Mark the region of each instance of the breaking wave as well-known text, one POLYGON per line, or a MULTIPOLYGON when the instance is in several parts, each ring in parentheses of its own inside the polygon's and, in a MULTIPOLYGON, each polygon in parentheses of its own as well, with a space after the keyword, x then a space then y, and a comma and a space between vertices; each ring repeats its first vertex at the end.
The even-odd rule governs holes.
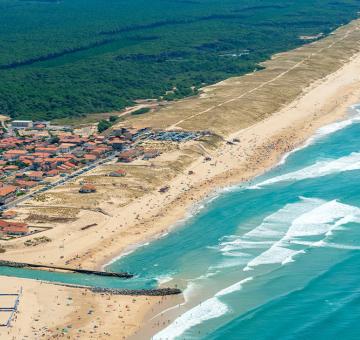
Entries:
POLYGON ((268 179, 255 185, 255 186, 248 188, 259 188, 265 186, 270 185, 281 182, 290 181, 298 181, 306 179, 315 178, 329 175, 347 171, 358 170, 360 169, 360 153, 354 152, 349 155, 342 157, 338 159, 333 159, 329 160, 319 161, 312 165, 293 172, 288 173, 268 179))
POLYGON ((321 204, 302 214, 293 220, 285 234, 268 249, 250 261, 244 269, 244 271, 248 271, 259 265, 274 264, 278 263, 283 265, 293 261, 295 256, 299 254, 304 254, 306 248, 316 246, 320 244, 326 244, 326 238, 331 235, 333 231, 351 222, 360 222, 360 209, 357 207, 341 203, 335 200, 321 204), (300 243, 302 239, 317 236, 322 239, 300 243), (291 248, 294 244, 306 246, 304 248, 295 250, 291 248))
MULTIPOLYGON (((331 134, 346 128, 353 124, 360 123, 360 111, 357 109, 355 114, 352 115, 347 119, 335 122, 331 124, 322 127, 317 130, 314 136, 310 137, 304 144, 287 153, 283 156, 281 160, 278 164, 281 165, 285 163, 287 159, 290 155, 311 145, 317 141, 331 134)), ((352 109, 356 109, 353 106, 352 109)))
POLYGON ((156 334, 153 338, 155 340, 167 340, 174 339, 193 327, 200 324, 205 321, 212 319, 217 318, 229 312, 230 310, 228 306, 222 302, 216 297, 212 297, 204 302, 189 310, 176 319, 168 327, 156 334))

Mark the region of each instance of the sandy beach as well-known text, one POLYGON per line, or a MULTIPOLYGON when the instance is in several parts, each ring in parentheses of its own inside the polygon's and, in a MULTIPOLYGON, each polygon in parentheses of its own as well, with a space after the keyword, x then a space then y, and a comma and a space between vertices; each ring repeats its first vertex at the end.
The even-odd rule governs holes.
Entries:
MULTIPOLYGON (((57 225, 57 227, 45 232, 53 241, 36 247, 23 248, 23 240, 11 242, 1 258, 7 260, 63 265, 86 268, 102 268, 113 259, 139 245, 167 232, 176 226, 176 222, 186 217, 197 203, 216 190, 250 180, 277 164, 283 155, 299 146, 320 127, 343 118, 350 106, 360 101, 360 53, 356 53, 338 70, 304 88, 302 94, 281 109, 245 128, 224 136, 224 141, 215 149, 205 149, 208 160, 202 154, 194 161, 166 184, 171 188, 165 193, 153 190, 132 201, 123 208, 117 209, 113 207, 117 202, 115 197, 111 204, 105 202, 100 205, 102 210, 111 213, 105 214, 87 210, 82 210, 74 221, 57 225), (80 227, 96 222, 96 227, 83 231, 80 227), (226 143, 235 139, 240 142, 226 143)), ((23 294, 20 301, 19 312, 10 329, 0 329, 3 338, 16 339, 24 338, 35 339, 43 338, 47 339, 61 337, 72 339, 114 339, 127 338, 143 327, 154 330, 163 327, 163 323, 149 325, 145 321, 162 310, 181 301, 181 297, 163 299, 159 298, 119 296, 110 296, 92 293, 86 290, 59 286, 23 279, 0 277, 1 292, 15 291, 23 286, 23 294)), ((137 333, 136 338, 148 338, 149 333, 137 333)), ((162 160, 166 161, 167 154, 162 154, 162 160)))
MULTIPOLYGON (((166 308, 172 303, 176 303, 177 300, 166 297, 121 296, 104 294, 96 294, 86 289, 72 288, 32 280, 4 277, 0 277, 0 290, 9 294, 17 293, 22 288, 18 311, 13 318, 9 327, 0 327, 0 335, 2 339, 94 339, 125 339, 128 334, 133 334, 141 325, 144 318, 151 313, 157 314, 161 309, 166 308)), ((9 314, 1 313, 1 321, 6 320, 9 314)), ((14 298, 8 300, 8 304, 12 305, 14 298)))

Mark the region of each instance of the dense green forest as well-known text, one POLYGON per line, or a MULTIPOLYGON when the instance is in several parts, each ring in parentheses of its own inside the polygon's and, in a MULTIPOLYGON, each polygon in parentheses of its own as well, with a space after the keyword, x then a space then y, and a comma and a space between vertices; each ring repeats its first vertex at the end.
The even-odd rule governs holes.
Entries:
POLYGON ((0 78, 0 112, 18 118, 47 119, 79 116, 94 112, 105 112, 121 109, 136 99, 164 97, 169 100, 196 94, 199 87, 235 75, 240 75, 255 69, 260 61, 267 59, 271 54, 293 48, 305 42, 298 37, 305 35, 325 34, 357 17, 360 6, 360 0, 150 0, 0 0, 0 78))

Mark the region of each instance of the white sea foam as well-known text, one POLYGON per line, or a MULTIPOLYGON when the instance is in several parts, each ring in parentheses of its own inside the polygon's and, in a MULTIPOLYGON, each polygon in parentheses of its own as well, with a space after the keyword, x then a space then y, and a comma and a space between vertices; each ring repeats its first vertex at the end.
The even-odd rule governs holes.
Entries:
POLYGON ((311 209, 294 219, 283 237, 272 245, 271 247, 250 261, 244 269, 244 271, 250 270, 257 266, 261 265, 274 264, 278 263, 283 265, 294 261, 294 257, 305 252, 304 248, 295 250, 290 248, 292 244, 302 245, 306 247, 320 247, 325 246, 326 237, 335 230, 342 229, 343 226, 350 222, 360 222, 360 209, 357 207, 341 203, 335 200, 328 202, 324 202, 320 205, 311 209), (321 236, 323 239, 312 241, 302 240, 303 238, 321 236))
POLYGON ((328 247, 337 249, 352 250, 360 250, 360 246, 355 246, 351 245, 341 244, 329 242, 325 242, 324 247, 328 247))
POLYGON ((183 294, 185 302, 186 302, 190 301, 191 297, 195 295, 196 295, 196 291, 201 288, 198 284, 194 282, 195 280, 193 281, 189 281, 187 285, 187 286, 183 292, 183 294))
POLYGON ((215 294, 215 297, 218 297, 226 295, 242 289, 244 284, 248 282, 253 280, 253 277, 248 277, 222 290, 215 294))
POLYGON ((279 244, 275 244, 267 250, 256 257, 248 263, 244 270, 245 272, 251 268, 261 265, 272 264, 276 264, 278 263, 283 264, 291 262, 294 256, 302 252, 302 251, 295 250, 280 246, 279 244))
MULTIPOLYGON (((353 124, 360 123, 360 109, 358 109, 358 106, 352 106, 351 108, 355 110, 356 114, 350 115, 348 119, 343 120, 335 122, 331 124, 319 128, 313 136, 309 138, 300 146, 283 155, 283 156, 277 165, 281 165, 285 163, 289 156, 301 150, 306 148, 326 136, 341 130, 353 124)), ((221 189, 221 192, 228 192, 242 190, 243 186, 236 185, 227 187, 221 189)), ((261 185, 249 185, 245 187, 248 189, 259 189, 261 185)))
POLYGON ((209 270, 207 273, 196 278, 191 280, 190 282, 202 280, 204 280, 214 276, 219 272, 217 271, 212 271, 210 267, 209 270))
POLYGON ((218 298, 242 289, 244 284, 253 280, 253 277, 249 277, 219 291, 211 298, 187 311, 179 317, 171 324, 153 337, 154 340, 167 339, 165 340, 175 339, 191 328, 205 321, 222 316, 230 311, 229 307, 218 299, 218 298))
POLYGON ((292 243, 299 245, 302 245, 314 247, 323 247, 339 249, 350 250, 360 250, 360 246, 353 245, 339 244, 340 243, 327 242, 323 240, 317 242, 303 241, 293 241, 292 243))
POLYGON ((244 284, 253 280, 253 277, 248 277, 230 286, 219 291, 211 298, 187 311, 179 317, 171 324, 152 338, 155 340, 169 340, 178 337, 191 328, 205 321, 216 318, 226 314, 230 311, 229 307, 218 299, 219 297, 241 290, 244 284))
POLYGON ((356 109, 357 113, 358 114, 352 115, 347 119, 340 121, 339 121, 333 123, 322 127, 317 130, 314 136, 310 137, 304 144, 297 148, 291 151, 284 155, 279 163, 279 165, 284 164, 290 155, 311 145, 315 142, 328 135, 334 133, 343 129, 355 123, 359 123, 360 121, 360 111, 356 109))
POLYGON ((162 275, 156 278, 156 279, 159 285, 162 285, 172 280, 173 279, 172 276, 168 275, 162 275))
POLYGON ((252 188, 260 188, 264 186, 269 185, 280 182, 287 181, 298 181, 311 178, 315 178, 347 171, 358 170, 360 169, 360 153, 354 152, 349 155, 337 159, 333 159, 321 161, 319 161, 312 165, 296 171, 288 173, 268 179, 262 182, 257 184, 252 188))
POLYGON ((167 340, 174 339, 178 337, 191 328, 207 320, 217 318, 229 312, 230 310, 228 306, 220 301, 217 297, 212 297, 204 302, 189 310, 176 319, 167 327, 163 330, 156 334, 153 338, 155 340, 167 340))
MULTIPOLYGON (((357 115, 352 115, 347 119, 330 124, 322 127, 317 130, 317 132, 313 138, 319 139, 319 138, 333 133, 343 129, 355 123, 355 124, 360 122, 360 114, 355 114, 357 115)), ((357 112, 359 112, 358 109, 357 112)))
MULTIPOLYGON (((243 270, 245 271, 254 270, 257 266, 269 264, 278 264, 283 265, 295 261, 297 255, 304 254, 309 247, 330 247, 342 249, 360 249, 360 247, 327 242, 327 234, 340 230, 349 222, 360 222, 360 208, 341 203, 336 200, 327 202, 322 200, 301 197, 300 202, 289 204, 263 220, 261 224, 251 231, 239 237, 232 235, 222 240, 219 249, 224 253, 231 251, 239 253, 241 261, 249 255, 238 250, 239 249, 268 246, 268 248, 247 262, 243 270), (292 249, 292 245, 296 245, 296 249, 292 249), (314 241, 314 237, 321 238, 314 241), (312 240, 306 240, 309 236, 312 240)), ((189 310, 176 319, 173 323, 156 335, 153 339, 173 339, 182 335, 189 329, 206 321, 220 317, 229 312, 229 307, 218 299, 223 296, 243 289, 243 285, 252 280, 254 277, 248 277, 218 292, 211 298, 189 310)), ((196 289, 201 287, 192 282, 185 291, 188 302, 190 295, 196 293, 196 289)))
POLYGON ((301 198, 300 202, 288 204, 274 213, 266 217, 260 225, 254 229, 244 235, 245 238, 249 239, 257 238, 264 239, 268 239, 274 237, 278 238, 282 236, 287 230, 289 225, 296 217, 301 215, 307 211, 323 203, 324 201, 317 199, 307 199, 301 198))
POLYGON ((308 236, 322 235, 334 230, 336 228, 351 222, 355 222, 359 221, 360 215, 360 209, 357 207, 341 203, 335 200, 327 202, 318 207, 313 209, 294 220, 291 226, 286 234, 286 238, 290 238, 308 236))
POLYGON ((227 259, 223 260, 217 264, 214 265, 210 267, 211 269, 216 270, 227 268, 243 266, 246 265, 251 257, 252 256, 248 255, 245 257, 230 257, 230 255, 227 259))
MULTIPOLYGON (((270 247, 247 263, 246 270, 250 270, 257 265, 278 263, 285 264, 294 261, 295 256, 305 252, 306 247, 332 247, 342 249, 360 249, 360 247, 326 242, 326 237, 347 223, 354 221, 359 222, 360 214, 360 209, 336 201, 326 202, 319 200, 308 201, 304 197, 300 203, 290 204, 267 218, 256 228, 241 237, 234 236, 222 241, 219 247, 223 254, 228 256, 244 258, 247 254, 239 250, 245 249, 270 247), (314 241, 300 240, 304 237, 324 236, 321 240, 314 241), (305 247, 302 249, 290 249, 292 244, 305 247)), ((153 339, 173 339, 181 335, 194 326, 208 320, 222 316, 229 311, 228 307, 217 298, 242 289, 243 284, 254 278, 250 277, 220 291, 213 297, 183 314, 165 329, 157 334, 153 339)), ((289 181, 320 177, 335 173, 360 169, 360 153, 352 153, 351 155, 340 158, 321 161, 303 169, 269 179, 259 184, 256 188, 283 181, 289 181)), ((303 145, 287 154, 282 159, 280 164, 284 163, 289 155, 308 146, 323 137, 345 128, 352 124, 360 122, 360 113, 343 121, 333 123, 319 129, 316 134, 303 145)), ((221 191, 231 191, 238 190, 239 186, 225 188, 221 191)))
POLYGON ((284 237, 290 226, 293 220, 310 210, 324 203, 325 201, 318 199, 300 197, 300 202, 288 204, 274 213, 266 217, 259 226, 243 235, 236 238, 232 235, 229 242, 226 238, 219 244, 219 249, 224 255, 229 256, 245 249, 262 249, 271 247, 274 243, 284 237))
POLYGON ((310 138, 304 143, 300 146, 296 148, 295 148, 282 156, 281 160, 279 161, 277 165, 281 165, 285 164, 285 163, 289 156, 301 150, 306 148, 312 144, 315 140, 315 138, 313 137, 311 138, 310 138))
MULTIPOLYGON (((238 251, 238 247, 234 246, 226 246, 222 249, 222 253, 224 256, 231 257, 241 257, 243 258, 251 256, 250 254, 244 252, 238 251)), ((265 248, 268 246, 262 245, 264 246, 259 245, 259 242, 255 242, 257 243, 253 246, 257 248, 255 249, 262 248, 262 247, 265 248)), ((266 242, 266 244, 271 244, 271 242, 266 242)))
POLYGON ((272 241, 249 241, 241 239, 237 239, 237 240, 222 243, 222 247, 221 250, 225 256, 226 252, 228 256, 241 256, 245 254, 247 254, 243 252, 233 252, 242 249, 249 249, 256 248, 254 249, 262 248, 266 248, 274 242, 272 241))

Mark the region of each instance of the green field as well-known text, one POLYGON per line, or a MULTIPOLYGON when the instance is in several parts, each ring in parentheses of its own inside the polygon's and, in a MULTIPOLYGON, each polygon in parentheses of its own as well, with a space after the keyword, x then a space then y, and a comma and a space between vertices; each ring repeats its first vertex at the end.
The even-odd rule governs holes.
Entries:
POLYGON ((350 0, 151 0, 0 0, 0 78, 0 114, 5 114, 18 118, 49 119, 82 116, 88 113, 119 110, 136 99, 164 97, 169 100, 196 94, 199 87, 236 75, 240 75, 258 68, 258 63, 268 58, 274 53, 291 49, 305 42, 298 37, 322 33, 326 34, 357 17, 360 9, 360 1, 350 0))

